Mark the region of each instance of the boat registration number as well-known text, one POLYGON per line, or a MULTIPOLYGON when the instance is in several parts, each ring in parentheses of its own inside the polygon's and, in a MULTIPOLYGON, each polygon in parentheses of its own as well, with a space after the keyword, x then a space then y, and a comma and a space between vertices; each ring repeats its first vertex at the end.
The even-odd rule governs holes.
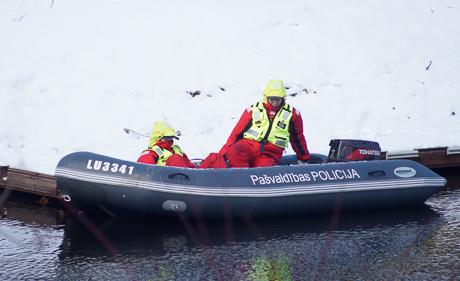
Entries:
POLYGON ((99 160, 95 160, 89 159, 86 168, 90 170, 101 170, 107 172, 111 172, 116 173, 118 172, 122 174, 128 173, 126 174, 132 175, 134 168, 134 166, 130 166, 126 165, 125 164, 121 165, 118 163, 104 162, 99 160))

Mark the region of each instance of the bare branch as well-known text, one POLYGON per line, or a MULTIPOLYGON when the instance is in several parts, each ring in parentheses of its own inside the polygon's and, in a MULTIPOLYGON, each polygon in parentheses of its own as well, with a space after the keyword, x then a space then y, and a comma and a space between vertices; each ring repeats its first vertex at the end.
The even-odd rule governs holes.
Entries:
POLYGON ((427 65, 426 69, 427 71, 430 67, 432 63, 431 59, 430 62, 428 66, 427 65))

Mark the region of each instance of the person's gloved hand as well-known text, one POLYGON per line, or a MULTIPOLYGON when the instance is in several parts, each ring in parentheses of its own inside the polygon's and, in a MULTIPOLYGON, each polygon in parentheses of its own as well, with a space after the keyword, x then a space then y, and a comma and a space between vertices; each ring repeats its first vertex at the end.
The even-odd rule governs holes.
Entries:
POLYGON ((315 164, 322 163, 322 159, 319 157, 315 155, 311 155, 310 158, 309 158, 305 161, 309 164, 315 164))
POLYGON ((298 159, 297 161, 298 165, 306 165, 309 164, 305 161, 298 159))
POLYGON ((322 163, 322 159, 319 157, 314 155, 310 155, 310 159, 309 157, 308 159, 304 161, 300 160, 298 160, 298 164, 300 165, 315 164, 322 163))

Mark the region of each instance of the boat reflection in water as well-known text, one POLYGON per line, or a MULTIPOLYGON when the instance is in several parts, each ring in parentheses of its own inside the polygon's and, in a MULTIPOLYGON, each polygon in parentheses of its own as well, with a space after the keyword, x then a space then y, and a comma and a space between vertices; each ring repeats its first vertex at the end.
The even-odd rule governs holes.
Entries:
POLYGON ((353 280, 357 279, 376 280, 454 280, 458 278, 460 259, 459 237, 460 229, 460 189, 449 188, 437 194, 421 207, 375 211, 257 220, 203 222, 172 220, 111 219, 106 216, 89 218, 73 209, 75 216, 68 215, 67 209, 44 207, 34 202, 2 202, 0 225, 0 279, 5 280, 311 280, 353 280))
POLYGON ((93 221, 83 215, 78 219, 72 218, 66 228, 59 258, 61 263, 58 278, 96 279, 100 277, 107 279, 124 279, 135 278, 157 280, 234 280, 261 279, 275 280, 350 279, 379 279, 431 277, 447 273, 428 267, 426 255, 434 249, 433 239, 446 222, 426 204, 419 207, 389 210, 282 218, 265 220, 222 221, 208 222, 162 220, 104 219, 93 221))

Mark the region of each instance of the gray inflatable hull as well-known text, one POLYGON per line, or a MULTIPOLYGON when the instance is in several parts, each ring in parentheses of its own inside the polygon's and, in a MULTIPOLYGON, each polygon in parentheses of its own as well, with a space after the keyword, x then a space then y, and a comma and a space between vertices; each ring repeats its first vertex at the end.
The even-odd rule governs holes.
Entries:
POLYGON ((293 165, 292 157, 284 157, 285 165, 264 168, 198 169, 159 166, 127 161, 87 152, 77 152, 66 156, 58 164, 55 175, 58 187, 66 200, 81 208, 96 206, 115 217, 151 216, 158 217, 180 217, 192 219, 233 219, 278 217, 330 212, 398 207, 421 204, 446 184, 445 179, 418 163, 407 160, 394 160, 315 164, 311 165, 293 165))

